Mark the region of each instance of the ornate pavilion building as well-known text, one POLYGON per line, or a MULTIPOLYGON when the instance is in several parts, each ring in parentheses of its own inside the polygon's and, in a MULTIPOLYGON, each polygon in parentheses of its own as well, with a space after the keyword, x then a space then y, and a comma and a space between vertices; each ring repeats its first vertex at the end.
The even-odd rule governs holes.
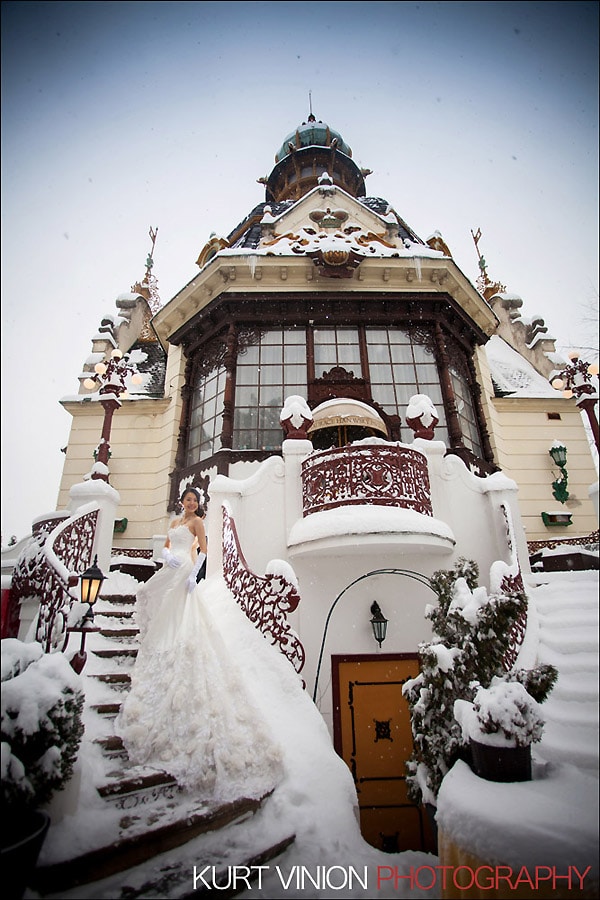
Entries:
POLYGON ((265 187, 265 197, 226 238, 212 235, 196 260, 200 271, 162 308, 150 306, 147 280, 117 299, 118 317, 103 320, 81 376, 80 395, 61 402, 75 416, 58 504, 66 504, 70 486, 81 477, 95 440, 87 429, 99 429, 83 380, 107 349, 142 350, 138 368, 145 378, 113 420, 111 477, 121 496, 121 516, 129 521, 126 545, 143 545, 154 532, 162 531, 185 483, 203 484, 208 499, 210 481, 217 473, 246 478, 264 458, 280 453, 283 434, 279 418, 286 396, 301 395, 317 414, 310 436, 316 449, 374 434, 398 442, 413 437, 404 417, 412 395, 430 396, 439 418, 434 435, 479 475, 502 469, 521 489, 520 500, 528 541, 538 541, 572 533, 546 525, 540 514, 555 506, 550 487, 556 473, 547 450, 556 438, 568 441, 571 495, 573 533, 586 536, 597 527, 588 488, 596 476, 578 409, 549 385, 549 377, 562 366, 543 320, 521 319, 521 299, 490 279, 482 256, 477 287, 462 273, 439 232, 423 241, 386 199, 367 196, 365 182, 370 170, 359 169, 343 136, 312 116, 284 139, 269 177, 258 179, 265 187), (336 406, 335 400, 353 401, 353 408, 336 406))
MULTIPOLYGON (((319 708, 337 750, 352 769, 359 794, 363 835, 378 847, 383 833, 396 836, 387 849, 423 847, 422 811, 406 800, 403 771, 411 744, 409 713, 400 685, 418 673, 418 645, 431 635, 423 613, 432 600, 429 578, 461 557, 476 559, 484 586, 494 591, 492 571, 515 584, 530 573, 530 555, 544 545, 571 543, 584 554, 597 537, 597 478, 591 446, 578 405, 549 383, 565 365, 542 318, 524 319, 521 298, 490 279, 474 233, 481 269, 476 286, 463 274, 439 232, 422 240, 387 200, 366 195, 367 170, 359 169, 343 136, 312 116, 284 139, 264 184, 265 198, 225 237, 211 236, 197 258, 198 272, 167 304, 160 306, 150 253, 145 278, 116 299, 116 314, 103 318, 80 376, 79 392, 60 401, 73 417, 58 504, 59 510, 34 525, 47 533, 51 554, 38 553, 41 575, 21 564, 15 603, 29 602, 30 583, 45 585, 38 605, 48 633, 72 601, 69 577, 83 571, 97 552, 101 568, 150 575, 182 490, 189 485, 203 489, 207 511, 208 577, 219 576, 251 620, 289 659, 319 708), (374 592, 386 616, 385 652, 379 654, 374 592), (568 455, 557 464, 549 452, 559 444, 568 455), (365 787, 357 773, 374 770, 365 787), (48 575, 50 554, 61 564, 48 575)), ((594 397, 585 401, 593 422, 594 397)))

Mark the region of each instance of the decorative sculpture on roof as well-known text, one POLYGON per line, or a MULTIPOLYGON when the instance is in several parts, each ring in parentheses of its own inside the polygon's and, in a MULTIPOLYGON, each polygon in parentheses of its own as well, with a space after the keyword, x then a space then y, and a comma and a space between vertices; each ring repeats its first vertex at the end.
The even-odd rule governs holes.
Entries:
POLYGON ((487 264, 485 259, 479 250, 479 241, 482 235, 481 229, 479 227, 475 233, 471 228, 471 233, 476 247, 479 263, 480 275, 476 282, 478 290, 487 301, 496 294, 502 293, 506 291, 506 286, 498 282, 492 282, 487 273, 487 264))
POLYGON ((150 226, 149 233, 152 242, 150 252, 147 256, 146 261, 146 271, 142 282, 137 282, 131 287, 132 292, 141 294, 148 302, 152 315, 158 312, 162 305, 158 291, 158 282, 156 278, 152 273, 153 261, 153 256, 158 229, 150 226))

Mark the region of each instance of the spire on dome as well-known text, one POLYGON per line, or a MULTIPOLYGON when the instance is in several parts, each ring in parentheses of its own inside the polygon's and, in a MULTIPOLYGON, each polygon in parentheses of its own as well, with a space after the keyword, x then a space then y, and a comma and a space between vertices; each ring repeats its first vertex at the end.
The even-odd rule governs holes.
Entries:
POLYGON ((153 255, 158 231, 158 227, 154 228, 150 225, 149 234, 151 241, 151 249, 146 259, 146 271, 142 282, 137 282, 131 287, 132 292, 140 294, 146 298, 153 314, 157 313, 162 305, 158 291, 158 281, 152 273, 153 261, 153 255))
POLYGON ((299 199, 316 186, 318 177, 324 172, 328 172, 336 185, 355 197, 365 196, 365 178, 372 170, 360 169, 352 159, 352 150, 340 133, 321 120, 317 120, 312 111, 312 93, 309 92, 309 118, 287 135, 275 156, 275 167, 267 178, 258 179, 266 186, 266 199, 268 203, 299 199))

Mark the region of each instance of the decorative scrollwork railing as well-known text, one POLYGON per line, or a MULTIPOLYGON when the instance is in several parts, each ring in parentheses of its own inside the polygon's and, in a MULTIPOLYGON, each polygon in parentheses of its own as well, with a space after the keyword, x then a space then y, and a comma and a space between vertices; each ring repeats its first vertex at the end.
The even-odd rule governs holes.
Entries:
POLYGON ((413 510, 429 516, 433 516, 427 460, 423 453, 413 448, 396 445, 362 444, 338 448, 312 454, 302 462, 303 515, 350 504, 367 504, 391 506, 413 510))
POLYGON ((77 583, 77 574, 90 565, 98 516, 98 508, 69 518, 59 517, 54 520, 46 520, 41 527, 34 528, 32 539, 19 558, 13 576, 11 591, 11 603, 15 604, 28 597, 38 598, 40 604, 35 638, 48 653, 64 646, 69 611, 76 598, 70 591, 77 583))
POLYGON ((151 560, 153 556, 153 549, 135 548, 120 548, 112 547, 111 556, 120 557, 125 557, 133 559, 146 559, 151 560))
POLYGON ((282 574, 267 574, 263 577, 257 575, 249 569, 241 549, 234 521, 227 508, 223 504, 223 570, 226 583, 238 603, 248 618, 262 634, 287 657, 299 674, 305 664, 305 648, 287 621, 287 615, 295 610, 300 600, 300 596, 295 585, 282 574))
POLYGON ((510 510, 505 504, 501 504, 500 509, 504 519, 509 552, 513 560, 510 571, 504 574, 501 580, 500 587, 501 593, 518 597, 522 602, 521 610, 512 626, 510 634, 510 642, 502 660, 504 669, 508 671, 513 668, 518 656, 526 632, 528 615, 528 601, 516 548, 513 522, 510 510))
POLYGON ((552 549, 564 545, 575 547, 592 547, 599 543, 599 533, 598 529, 596 531, 584 536, 569 538, 563 537, 555 539, 537 540, 528 541, 528 547, 530 555, 540 550, 547 549, 552 549))

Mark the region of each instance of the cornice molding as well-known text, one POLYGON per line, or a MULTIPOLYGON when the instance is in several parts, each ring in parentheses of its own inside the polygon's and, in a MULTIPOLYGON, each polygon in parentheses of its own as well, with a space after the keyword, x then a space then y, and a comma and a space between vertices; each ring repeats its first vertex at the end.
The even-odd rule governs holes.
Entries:
MULTIPOLYGON (((163 413, 171 403, 171 397, 150 398, 122 400, 117 415, 120 418, 127 415, 138 415, 163 413)), ((74 417, 91 416, 99 416, 104 414, 102 406, 98 401, 92 401, 90 395, 80 400, 74 400, 64 399, 59 401, 62 407, 74 417)))
POLYGON ((346 294, 357 292, 411 294, 438 292, 449 295, 488 338, 495 332, 499 323, 496 315, 452 259, 423 257, 376 258, 370 257, 364 259, 349 279, 321 278, 313 262, 303 256, 269 256, 262 253, 227 253, 216 257, 153 317, 152 325, 165 351, 171 338, 184 323, 206 309, 214 299, 230 293, 301 293, 346 294))

